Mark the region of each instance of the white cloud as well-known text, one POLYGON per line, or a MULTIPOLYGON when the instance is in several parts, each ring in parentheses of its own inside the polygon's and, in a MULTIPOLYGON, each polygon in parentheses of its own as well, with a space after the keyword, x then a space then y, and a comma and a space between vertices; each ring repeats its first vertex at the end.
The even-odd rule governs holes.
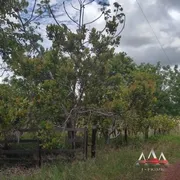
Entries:
POLYGON ((53 5, 57 3, 57 0, 50 0, 50 5, 53 5))
POLYGON ((174 20, 179 21, 180 21, 180 12, 176 10, 172 9, 168 11, 169 14, 174 20))
POLYGON ((171 48, 176 48, 179 52, 180 50, 180 38, 178 37, 174 38, 174 39, 170 45, 171 48))
MULTIPOLYGON (((144 61, 149 62, 156 62, 161 59, 166 58, 161 50, 157 41, 151 29, 138 6, 135 0, 110 0, 111 10, 115 1, 122 5, 127 20, 125 29, 122 34, 122 38, 120 47, 118 47, 116 51, 125 51, 129 56, 133 57, 136 62, 140 62, 144 61), (151 57, 145 57, 146 54, 153 54, 153 58, 151 57)), ((180 11, 177 6, 176 11, 173 6, 169 6, 170 2, 169 0, 169 4, 165 3, 168 1, 152 0, 147 1, 139 0, 140 3, 155 33, 165 50, 168 51, 167 53, 172 62, 177 63, 180 55, 180 38, 179 27, 178 23, 176 23, 180 21, 180 11)), ((93 20, 100 15, 100 6, 95 2, 85 7, 85 14, 84 21, 89 22, 93 20)), ((74 32, 78 26, 74 23, 68 23, 69 19, 67 15, 65 14, 62 6, 57 5, 55 9, 59 10, 57 14, 62 14, 56 18, 61 23, 63 20, 74 32)), ((44 40, 43 44, 47 47, 51 45, 50 41, 46 38, 46 24, 55 23, 54 18, 47 18, 42 21, 41 30, 37 30, 43 35, 44 40)), ((77 8, 79 8, 78 0, 66 0, 66 9, 70 16, 77 20, 78 16, 78 11, 72 8, 70 2, 77 8)), ((94 27, 99 30, 103 29, 105 23, 103 16, 99 20, 88 26, 90 28, 94 27)), ((52 6, 57 3, 61 4, 62 0, 51 0, 50 2, 52 6)))
MULTIPOLYGON (((144 61, 153 63, 166 58, 153 32, 154 31, 158 39, 166 50, 170 49, 174 49, 167 53, 172 62, 177 62, 177 59, 179 51, 179 40, 177 34, 179 27, 174 21, 180 20, 180 15, 179 11, 172 9, 168 9, 168 6, 163 6, 167 3, 159 3, 159 0, 155 0, 147 1, 139 0, 140 4, 141 4, 145 14, 153 29, 153 31, 147 22, 135 0, 117 0, 117 2, 122 5, 127 20, 126 23, 126 27, 122 34, 122 38, 120 47, 118 47, 116 51, 125 51, 129 56, 133 57, 136 62, 140 62, 144 61), (146 57, 145 59, 145 54, 153 54, 153 57, 146 57)), ((95 2, 91 3, 85 9, 85 14, 84 21, 88 23, 100 15, 100 6, 95 2)), ((103 29, 105 24, 103 16, 97 21, 87 27, 90 28, 94 27, 99 30, 103 29)), ((67 11, 71 17, 78 18, 78 11, 74 10, 71 6, 67 1, 66 6, 67 11)), ((65 20, 70 20, 65 14, 62 16, 58 17, 58 21, 65 20)), ((77 9, 79 7, 78 0, 73 0, 72 3, 77 9)), ((73 24, 69 25, 74 32, 77 25, 73 24)), ((116 0, 110 0, 110 8, 113 9, 113 4, 116 0)), ((52 22, 52 20, 47 22, 47 23, 52 22)), ((61 8, 61 13, 63 10, 61 8)))

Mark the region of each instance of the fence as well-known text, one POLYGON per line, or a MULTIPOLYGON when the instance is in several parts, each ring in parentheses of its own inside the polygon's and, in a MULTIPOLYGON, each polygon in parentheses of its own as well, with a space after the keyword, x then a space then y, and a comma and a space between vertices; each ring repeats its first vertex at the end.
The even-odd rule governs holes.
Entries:
MULTIPOLYGON (((50 153, 52 154, 59 155, 57 154, 67 153, 71 155, 72 158, 76 152, 81 152, 83 155, 83 159, 87 159, 88 155, 88 132, 87 128, 54 128, 54 131, 61 132, 67 132, 67 134, 73 134, 72 136, 67 138, 68 143, 71 145, 71 148, 66 148, 50 149, 43 149, 41 145, 41 141, 38 139, 20 139, 18 144, 17 140, 13 139, 3 140, 5 141, 0 141, 0 144, 11 144, 11 146, 19 144, 17 145, 19 146, 14 148, 9 149, 5 149, 1 148, 0 151, 0 161, 14 161, 23 160, 23 157, 25 157, 24 161, 29 159, 29 158, 33 156, 33 157, 36 162, 38 166, 41 166, 43 156, 50 153), (21 149, 18 147, 25 147, 25 144, 28 144, 31 148, 21 149), (77 132, 83 133, 82 134, 82 136, 77 137, 77 132), (81 144, 80 148, 76 146, 77 143, 81 143, 81 144), (32 144, 34 145, 29 145, 32 144)), ((18 131, 25 133, 33 133, 38 132, 38 129, 23 129, 18 131)), ((93 157, 95 157, 95 145, 92 145, 94 154, 93 157)))

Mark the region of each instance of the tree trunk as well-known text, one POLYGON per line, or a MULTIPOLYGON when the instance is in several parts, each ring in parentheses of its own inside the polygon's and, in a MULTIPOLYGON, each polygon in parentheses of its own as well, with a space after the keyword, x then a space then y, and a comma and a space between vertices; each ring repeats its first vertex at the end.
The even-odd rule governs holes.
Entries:
MULTIPOLYGON (((68 131, 68 140, 73 140, 75 137, 75 132, 73 131, 68 131)), ((67 123, 67 128, 74 128, 71 120, 67 123)), ((75 144, 73 141, 71 144, 71 148, 74 149, 75 149, 75 144)), ((71 154, 71 158, 74 158, 75 155, 73 151, 71 154)))
POLYGON ((146 141, 149 137, 149 127, 146 127, 145 130, 145 139, 146 141))
POLYGON ((128 135, 129 137, 133 134, 131 134, 131 131, 132 130, 128 129, 128 135))
POLYGON ((9 144, 8 146, 7 139, 8 139, 6 135, 4 137, 4 143, 5 141, 3 148, 4 150, 8 150, 9 148, 9 144))
POLYGON ((106 146, 108 143, 109 145, 109 137, 108 130, 105 130, 103 133, 105 141, 106 146))
POLYGON ((92 127, 92 139, 91 152, 91 158, 95 158, 96 154, 96 140, 97 130, 97 126, 96 125, 92 127))
POLYGON ((156 135, 156 129, 154 129, 154 135, 156 135))
POLYGON ((126 126, 124 129, 124 139, 126 144, 128 144, 128 128, 126 126))

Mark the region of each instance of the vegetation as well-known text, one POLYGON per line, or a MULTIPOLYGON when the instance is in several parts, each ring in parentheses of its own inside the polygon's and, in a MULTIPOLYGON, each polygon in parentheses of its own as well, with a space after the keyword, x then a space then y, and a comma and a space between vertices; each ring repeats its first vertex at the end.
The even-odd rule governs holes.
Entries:
MULTIPOLYGON (((71 30, 68 25, 57 20, 57 9, 51 5, 49 0, 35 1, 29 4, 26 0, 10 0, 0 4, 0 54, 2 58, 1 70, 3 75, 5 71, 11 71, 13 75, 9 78, 5 78, 2 85, 0 83, 0 131, 1 139, 7 139, 10 133, 17 129, 36 127, 40 129, 41 136, 37 136, 44 141, 43 147, 50 148, 58 146, 58 138, 52 130, 54 126, 66 127, 73 128, 86 126, 90 129, 97 124, 100 140, 102 135, 107 145, 110 141, 110 137, 123 137, 123 143, 127 143, 132 138, 137 138, 142 134, 147 141, 150 133, 156 135, 166 135, 179 124, 180 108, 180 71, 177 65, 173 67, 167 66, 163 66, 159 63, 154 65, 144 63, 139 65, 134 62, 133 59, 123 52, 115 53, 115 48, 120 45, 121 33, 125 26, 125 17, 122 6, 115 1, 113 13, 106 5, 102 5, 100 17, 90 22, 84 22, 84 13, 85 7, 91 2, 80 1, 79 14, 78 19, 72 19, 66 10, 66 2, 63 3, 64 10, 69 18, 76 26, 76 31, 71 30), (43 39, 36 29, 40 27, 43 18, 52 18, 54 22, 46 25, 47 38, 52 42, 51 48, 45 49, 42 44, 43 39), (95 28, 88 28, 88 24, 91 24, 98 19, 104 17, 105 25, 100 31, 95 28)), ((56 176, 56 173, 63 178, 77 179, 81 177, 88 178, 88 174, 97 179, 107 179, 118 178, 122 176, 128 179, 131 175, 121 172, 130 164, 133 171, 133 156, 137 156, 139 151, 134 150, 130 154, 125 147, 122 154, 119 151, 102 155, 99 160, 95 161, 91 160, 87 163, 75 163, 76 165, 61 166, 58 172, 55 165, 49 175, 56 176), (83 171, 80 177, 73 173, 78 169, 83 171), (99 162, 107 165, 101 172, 99 162), (97 168, 100 174, 93 174, 97 168), (106 171, 111 165, 111 171, 106 171), (109 157, 113 161, 109 164, 109 157), (70 166, 72 171, 68 171, 70 166), (127 161, 128 165, 124 162, 127 161)))
POLYGON ((146 156, 148 155, 151 148, 154 147, 156 153, 158 157, 162 150, 170 164, 176 163, 180 156, 178 151, 176 150, 180 148, 180 139, 179 135, 164 135, 166 136, 159 135, 149 139, 146 143, 140 140, 135 142, 131 141, 129 146, 121 146, 120 148, 108 147, 105 148, 101 146, 95 159, 90 159, 86 161, 75 161, 72 163, 58 162, 60 163, 48 164, 44 165, 41 169, 25 169, 22 167, 13 167, 15 168, 5 170, 0 173, 0 178, 3 180, 9 179, 14 180, 32 180, 30 179, 39 180, 49 180, 51 179, 56 180, 60 179, 65 180, 80 180, 82 179, 87 180, 91 180, 95 179, 100 180, 127 180, 132 180, 136 179, 141 180, 151 180, 160 179, 158 178, 164 174, 161 172, 149 172, 145 171, 143 172, 139 166, 136 166, 136 162, 142 152, 142 148, 146 156))
POLYGON ((1 69, 3 71, 12 71, 13 77, 4 79, 5 84, 1 84, 0 117, 1 121, 0 126, 1 131, 4 138, 3 132, 11 131, 15 129, 27 127, 35 127, 46 129, 53 126, 74 127, 80 127, 98 125, 100 131, 103 135, 107 143, 110 135, 117 130, 121 133, 124 132, 126 142, 129 135, 136 135, 141 131, 147 140, 150 129, 153 129, 155 134, 163 132, 167 133, 176 126, 179 113, 180 104, 179 88, 180 72, 177 65, 173 68, 166 66, 146 64, 137 65, 133 60, 124 53, 115 53, 115 47, 120 45, 121 33, 124 28, 125 16, 123 9, 120 4, 114 2, 114 12, 112 12, 104 5, 102 5, 101 12, 101 17, 104 16, 105 24, 104 30, 100 31, 94 28, 87 29, 87 25, 95 22, 83 22, 85 6, 89 3, 80 2, 79 17, 79 22, 71 18, 67 12, 65 2, 63 5, 68 17, 78 26, 75 32, 69 29, 67 25, 59 22, 56 18, 57 11, 51 6, 49 1, 34 2, 32 9, 27 0, 17 1, 2 4, 0 11, 1 26, 0 33, 1 42, 0 50, 3 63, 1 69), (41 26, 41 19, 51 15, 55 23, 48 24, 46 28, 48 39, 52 41, 52 46, 47 50, 40 44, 41 36, 35 29, 41 26))

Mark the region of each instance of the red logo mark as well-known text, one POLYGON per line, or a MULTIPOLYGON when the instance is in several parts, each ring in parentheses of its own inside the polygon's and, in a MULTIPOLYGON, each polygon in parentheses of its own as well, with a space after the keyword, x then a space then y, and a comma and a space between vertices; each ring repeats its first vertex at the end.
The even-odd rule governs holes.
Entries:
POLYGON ((139 164, 146 165, 168 165, 169 163, 166 158, 163 152, 162 151, 159 157, 159 160, 157 157, 153 149, 152 149, 149 154, 147 160, 145 157, 143 151, 141 154, 136 164, 137 165, 141 165, 139 164))

